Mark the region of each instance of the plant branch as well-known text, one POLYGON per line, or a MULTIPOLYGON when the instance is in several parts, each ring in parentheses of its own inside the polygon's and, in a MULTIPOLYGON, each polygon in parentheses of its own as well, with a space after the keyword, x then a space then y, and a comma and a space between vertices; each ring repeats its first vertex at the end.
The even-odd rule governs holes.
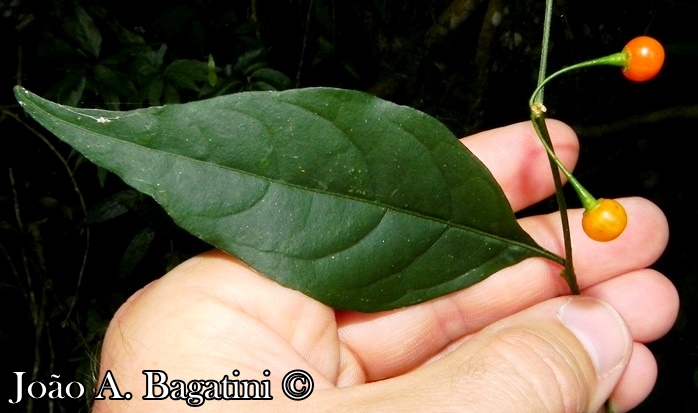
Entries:
MULTIPOLYGON (((553 0, 546 0, 546 6, 544 20, 544 26, 541 50, 541 56, 539 68, 538 85, 542 85, 545 81, 547 66, 548 51, 549 47, 550 31, 552 15, 552 8, 553 0)), ((543 90, 541 87, 536 99, 536 103, 543 103, 543 90)))
POLYGON ((562 225, 565 254, 564 268, 561 274, 569 286, 572 294, 579 294, 580 292, 576 279, 573 264, 570 228, 566 202, 562 188, 560 173, 553 153, 551 156, 552 147, 544 116, 540 113, 536 113, 532 112, 531 118, 535 129, 538 135, 550 151, 546 151, 551 165, 553 177, 556 189, 556 200, 559 208, 562 225))
MULTIPOLYGON (((569 286, 572 294, 579 294, 579 288, 577 283, 573 265, 571 239, 567 209, 560 173, 547 128, 543 111, 537 111, 531 106, 531 117, 533 125, 547 152, 552 172, 555 187, 556 199, 560 212, 564 244, 565 246, 565 261, 562 275, 569 286)), ((536 91, 532 99, 537 104, 536 107, 543 108, 543 86, 546 82, 547 53, 548 53, 553 0, 546 0, 546 8, 543 31, 543 35, 538 84, 536 91)))

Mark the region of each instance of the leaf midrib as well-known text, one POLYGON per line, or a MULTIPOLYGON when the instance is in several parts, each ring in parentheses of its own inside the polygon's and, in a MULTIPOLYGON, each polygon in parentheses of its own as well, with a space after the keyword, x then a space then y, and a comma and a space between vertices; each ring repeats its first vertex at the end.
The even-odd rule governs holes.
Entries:
MULTIPOLYGON (((539 256, 545 257, 559 263, 564 263, 563 259, 555 254, 542 248, 537 248, 521 242, 498 236, 469 226, 430 216, 389 204, 383 204, 377 201, 352 196, 347 194, 323 191, 317 188, 311 188, 238 169, 189 157, 155 148, 150 147, 102 134, 69 122, 48 112, 29 99, 24 101, 30 103, 39 111, 63 124, 101 137, 107 140, 113 140, 128 145, 146 149, 182 159, 220 168, 236 173, 249 176, 279 185, 291 187, 296 189, 349 200, 354 202, 371 204, 376 207, 442 224, 446 226, 477 234, 504 244, 512 244, 524 249, 531 250, 539 256)), ((67 111, 93 119, 93 116, 73 110, 67 111)), ((25 90, 23 90, 38 98, 39 96, 25 90)), ((56 104, 66 111, 66 106, 56 104)), ((111 119, 112 122, 120 119, 111 119)), ((243 111, 239 113, 246 115, 243 111)))

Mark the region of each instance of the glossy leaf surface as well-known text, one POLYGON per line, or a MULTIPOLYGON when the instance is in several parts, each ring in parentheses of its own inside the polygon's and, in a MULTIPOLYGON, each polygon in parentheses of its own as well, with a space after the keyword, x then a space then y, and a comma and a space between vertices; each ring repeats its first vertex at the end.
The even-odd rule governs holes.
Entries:
POLYGON ((360 92, 325 88, 298 89, 281 92, 245 92, 197 102, 120 112, 66 107, 47 101, 17 86, 16 96, 27 112, 41 124, 97 164, 118 174, 125 182, 157 200, 182 228, 242 260, 264 275, 341 310, 378 311, 414 304, 462 289, 480 281, 500 269, 534 256, 563 260, 538 246, 518 225, 504 195, 486 168, 438 121, 414 109, 393 104, 360 92))

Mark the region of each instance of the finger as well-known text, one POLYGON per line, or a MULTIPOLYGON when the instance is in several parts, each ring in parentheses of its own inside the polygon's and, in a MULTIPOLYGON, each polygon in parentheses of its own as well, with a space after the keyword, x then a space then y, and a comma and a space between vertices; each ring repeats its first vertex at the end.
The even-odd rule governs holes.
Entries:
MULTIPOLYGON (((622 316, 635 343, 629 363, 625 371, 610 398, 614 411, 623 412, 631 410, 647 397, 655 384, 657 373, 656 361, 650 351, 643 344, 657 339, 669 331, 677 318, 679 306, 678 292, 670 280, 661 274, 651 269, 644 269, 627 273, 613 278, 582 291, 583 295, 600 299, 612 305, 622 316)), ((443 353, 450 353, 456 348, 455 344, 452 349, 446 349, 443 353)), ((445 354, 437 354, 434 359, 442 358, 445 354)))
MULTIPOLYGON (((512 207, 516 211, 542 200, 554 193, 554 185, 547 155, 530 121, 516 124, 476 134, 462 139, 464 145, 485 164, 504 191, 512 207)), ((562 122, 548 119, 546 121, 556 154, 566 167, 572 170, 577 160, 579 145, 576 135, 573 130, 562 122)))
POLYGON ((621 412, 629 411, 645 399, 651 391, 655 383, 657 375, 657 367, 655 359, 649 350, 643 343, 654 341, 668 332, 676 320, 679 308, 678 292, 669 279, 651 269, 643 269, 618 276, 584 290, 583 294, 604 300, 614 307, 624 319, 635 342, 629 364, 610 398, 614 411, 621 412))
POLYGON ((597 411, 611 393, 627 365, 633 345, 627 329, 618 313, 609 305, 595 299, 579 297, 562 297, 544 302, 498 322, 475 334, 449 355, 428 365, 405 374, 367 385, 338 389, 331 389, 313 396, 310 407, 351 405, 359 410, 392 411, 474 411, 492 412, 529 411, 597 411))
POLYGON ((663 336, 670 330, 678 316, 679 306, 679 298, 677 290, 670 280, 661 274, 651 269, 644 269, 627 273, 598 284, 583 291, 584 295, 594 297, 609 303, 622 315, 629 328, 634 341, 641 343, 648 343, 658 339, 663 336))
POLYGON ((638 343, 634 343, 631 358, 625 371, 609 398, 613 412, 627 412, 635 407, 648 397, 654 386, 657 378, 657 364, 655 359, 651 352, 645 345, 638 343))
MULTIPOLYGON (((376 380, 402 373, 413 368, 441 351, 454 340, 477 331, 495 321, 553 297, 569 293, 568 287, 560 276, 561 266, 542 259, 530 259, 500 271, 472 287, 420 305, 379 314, 340 313, 337 319, 340 337, 355 359, 355 363, 363 367, 369 380, 376 380)), ((572 229, 572 239, 580 284, 584 286, 596 285, 617 275, 643 268, 659 256, 665 245, 667 228, 664 216, 659 209, 647 200, 633 198, 621 200, 628 212, 630 225, 626 231, 616 242, 600 243, 589 240, 578 225, 572 229)), ((525 218, 525 228, 542 246, 558 251, 562 250, 561 234, 558 214, 525 218)), ((662 295, 661 300, 672 300, 671 295, 662 295)), ((573 211, 573 218, 580 216, 573 211)), ((660 305, 672 305, 665 303, 656 303, 660 305)))
MULTIPOLYGON (((612 305, 621 315, 625 321, 634 341, 638 343, 648 343, 658 339, 663 336, 671 329, 677 318, 679 309, 679 297, 676 288, 668 278, 652 269, 643 269, 626 273, 610 279, 587 289, 582 290, 582 295, 597 298, 612 305)), ((442 354, 438 354, 434 357, 442 357, 442 354)))

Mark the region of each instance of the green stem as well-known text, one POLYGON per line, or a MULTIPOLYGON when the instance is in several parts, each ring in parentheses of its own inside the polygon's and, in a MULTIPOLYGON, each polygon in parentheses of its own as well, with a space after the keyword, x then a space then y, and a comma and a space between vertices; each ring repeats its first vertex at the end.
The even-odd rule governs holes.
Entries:
MULTIPOLYGON (((541 57, 539 69, 538 82, 539 85, 543 83, 546 77, 547 61, 549 46, 550 32, 553 4, 553 0, 546 0, 546 6, 544 20, 542 44, 541 45, 541 57)), ((542 86, 537 94, 536 102, 541 103, 543 102, 543 90, 542 86)))
POLYGON ((577 283, 573 264, 571 238, 566 202, 562 188, 562 182, 558 171, 561 166, 566 171, 552 150, 551 143, 544 116, 542 112, 536 112, 532 111, 531 119, 535 129, 545 148, 550 162, 553 173, 553 177, 556 189, 556 198, 560 212, 562 226, 565 251, 565 259, 564 268, 561 274, 569 286, 571 293, 576 295, 580 293, 579 287, 577 283))
MULTIPOLYGON (((585 189, 563 165, 554 153, 545 121, 545 107, 543 103, 543 90, 545 85, 554 78, 564 73, 581 68, 603 64, 620 66, 624 66, 629 56, 624 52, 614 54, 606 57, 585 62, 562 69, 549 77, 545 78, 551 21, 553 0, 546 0, 546 10, 544 24, 540 67, 539 71, 538 86, 529 100, 532 122, 537 133, 547 152, 551 168, 556 191, 556 198, 560 212, 565 250, 565 257, 564 268, 561 275, 567 283, 572 294, 579 295, 580 291, 574 270, 570 229, 566 203, 558 170, 562 171, 578 195, 585 209, 597 203, 593 196, 585 189)), ((605 413, 614 413, 609 399, 604 405, 605 413)))
POLYGON ((628 55, 623 51, 605 57, 594 59, 569 66, 558 71, 541 81, 539 79, 539 83, 529 100, 529 106, 532 106, 536 103, 542 103, 542 90, 546 84, 560 75, 569 72, 583 68, 594 66, 606 65, 619 66, 624 66, 628 59, 628 55))
MULTIPOLYGON (((559 160, 556 164, 557 157, 554 154, 543 114, 544 110, 535 114, 532 109, 532 121, 535 129, 547 152, 552 172, 555 188, 557 202, 560 210, 563 239, 565 247, 565 253, 564 268, 561 275, 569 285, 572 294, 579 294, 579 288, 577 283, 573 265, 571 239, 566 203, 564 196, 561 179, 558 170, 558 166, 559 160)), ((528 105, 533 108, 533 100, 543 108, 543 88, 546 82, 545 77, 549 44, 550 31, 552 16, 553 0, 546 0, 546 9, 543 30, 543 34, 538 84, 536 91, 528 105)))
MULTIPOLYGON (((549 136, 546 140, 542 135, 547 135, 547 128, 544 128, 545 125, 543 120, 543 127, 537 127, 536 130, 547 153, 550 159, 565 176, 577 194, 585 210, 588 210, 596 206, 597 201, 590 192, 585 189, 581 184, 561 162, 554 152, 551 146, 549 136)), ((536 103, 532 107, 532 118, 540 118, 544 119, 544 105, 536 103)), ((534 120, 534 125, 536 124, 536 120, 534 120)))

